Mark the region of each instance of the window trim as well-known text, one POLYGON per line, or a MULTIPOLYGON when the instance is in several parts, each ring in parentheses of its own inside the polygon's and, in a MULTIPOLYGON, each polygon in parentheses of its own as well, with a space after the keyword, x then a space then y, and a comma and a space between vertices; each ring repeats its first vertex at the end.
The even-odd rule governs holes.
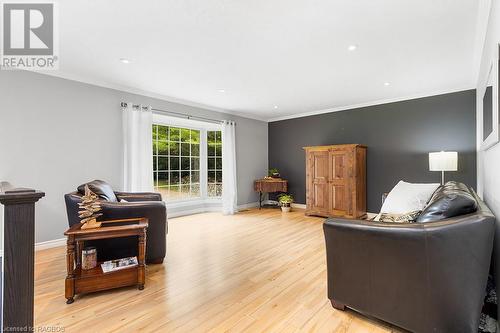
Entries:
POLYGON ((208 167, 207 162, 208 162, 207 141, 207 131, 221 131, 221 125, 213 123, 204 122, 195 120, 185 119, 158 114, 153 114, 152 125, 160 125, 165 126, 187 128, 200 131, 200 170, 199 168, 200 176, 200 197, 195 197, 168 201, 169 206, 173 207, 178 206, 184 206, 188 203, 194 204, 213 203, 220 203, 223 199, 220 197, 209 197, 207 191, 208 185, 207 172, 208 167))

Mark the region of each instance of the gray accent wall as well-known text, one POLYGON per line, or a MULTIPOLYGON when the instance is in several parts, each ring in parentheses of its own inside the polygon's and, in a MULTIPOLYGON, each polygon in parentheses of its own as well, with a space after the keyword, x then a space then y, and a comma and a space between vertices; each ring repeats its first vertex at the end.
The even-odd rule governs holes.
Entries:
MULTIPOLYGON (((268 123, 260 121, 212 111, 139 95, 26 71, 0 71, 0 180, 7 180, 16 185, 39 189, 46 193, 46 198, 37 206, 36 241, 40 242, 64 238, 63 233, 67 227, 67 221, 63 195, 76 189, 79 184, 95 179, 107 180, 115 189, 122 189, 123 181, 122 134, 122 112, 120 108, 121 101, 150 105, 156 108, 218 119, 230 119, 237 122, 236 138, 238 205, 255 203, 259 197, 253 190, 253 180, 267 173, 268 123)), ((193 208, 183 207, 188 210, 193 208)))
POLYGON ((305 155, 302 147, 306 146, 357 143, 367 145, 367 210, 375 213, 381 208, 381 193, 388 192, 400 180, 411 182, 440 182, 441 173, 428 171, 428 152, 445 150, 450 151, 459 151, 458 172, 446 172, 446 179, 463 182, 475 188, 476 184, 476 103, 475 90, 459 92, 347 110, 273 122, 269 123, 269 166, 278 168, 282 177, 289 180, 289 192, 293 194, 297 203, 305 203, 305 155))

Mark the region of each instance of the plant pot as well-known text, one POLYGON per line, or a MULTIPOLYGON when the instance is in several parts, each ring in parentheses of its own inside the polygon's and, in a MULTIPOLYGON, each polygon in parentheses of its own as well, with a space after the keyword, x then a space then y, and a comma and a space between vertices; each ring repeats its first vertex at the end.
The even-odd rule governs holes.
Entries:
POLYGON ((291 211, 291 206, 281 206, 281 208, 282 212, 286 212, 287 213, 291 211))
POLYGON ((273 178, 280 178, 280 174, 278 173, 274 173, 270 176, 273 178))

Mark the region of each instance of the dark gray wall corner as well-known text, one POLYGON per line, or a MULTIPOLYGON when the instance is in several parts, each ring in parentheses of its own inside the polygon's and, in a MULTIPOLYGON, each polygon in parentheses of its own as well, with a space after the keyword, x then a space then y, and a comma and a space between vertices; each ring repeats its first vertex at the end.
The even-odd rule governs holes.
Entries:
POLYGON ((293 194, 297 203, 305 203, 305 156, 302 146, 356 143, 368 145, 367 166, 367 209, 373 213, 380 209, 382 193, 390 190, 400 179, 411 182, 440 182, 441 173, 428 171, 428 152, 446 150, 459 152, 459 171, 446 173, 446 180, 456 180, 476 188, 476 104, 475 89, 460 92, 347 110, 269 123, 269 166, 278 168, 283 178, 289 179, 289 192, 293 194))

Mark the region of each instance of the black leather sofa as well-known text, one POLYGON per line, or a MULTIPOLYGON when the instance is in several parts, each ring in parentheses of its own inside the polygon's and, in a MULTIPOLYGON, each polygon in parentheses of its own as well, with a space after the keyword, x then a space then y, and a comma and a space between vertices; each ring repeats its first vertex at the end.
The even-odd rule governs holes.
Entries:
POLYGON ((330 218, 323 224, 326 243, 328 279, 328 296, 334 308, 341 309, 347 307, 415 332, 477 332, 489 270, 494 236, 494 216, 473 190, 460 183, 450 182, 436 190, 431 199, 415 223, 381 223, 372 221, 330 218))
MULTIPOLYGON (((147 263, 155 264, 162 263, 166 254, 166 236, 168 231, 168 227, 165 203, 162 200, 161 194, 157 193, 130 193, 113 191, 110 185, 103 181, 99 180, 80 185, 77 191, 65 195, 65 200, 69 226, 80 223, 80 219, 78 216, 78 205, 84 193, 84 186, 89 184, 89 188, 100 197, 103 216, 97 220, 123 219, 128 218, 143 217, 148 218, 148 224, 146 246, 146 259, 147 263)), ((137 255, 137 241, 136 237, 129 237, 125 238, 121 238, 91 241, 85 243, 89 246, 94 246, 97 248, 98 260, 101 261, 137 255)))

